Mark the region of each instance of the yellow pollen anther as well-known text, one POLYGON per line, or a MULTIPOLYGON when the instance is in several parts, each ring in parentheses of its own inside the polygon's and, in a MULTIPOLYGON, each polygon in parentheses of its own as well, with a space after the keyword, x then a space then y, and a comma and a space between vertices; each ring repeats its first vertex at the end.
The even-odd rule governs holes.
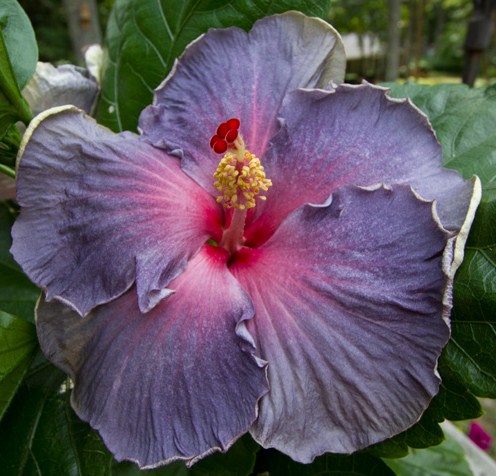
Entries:
POLYGON ((265 201, 266 196, 258 196, 261 190, 266 191, 272 184, 271 180, 266 178, 265 171, 258 158, 246 150, 244 152, 244 160, 240 160, 240 157, 231 152, 227 152, 220 162, 218 167, 214 175, 215 180, 214 185, 221 194, 217 198, 217 202, 223 202, 225 208, 229 208, 234 207, 242 210, 255 207, 256 205, 255 197, 265 201))

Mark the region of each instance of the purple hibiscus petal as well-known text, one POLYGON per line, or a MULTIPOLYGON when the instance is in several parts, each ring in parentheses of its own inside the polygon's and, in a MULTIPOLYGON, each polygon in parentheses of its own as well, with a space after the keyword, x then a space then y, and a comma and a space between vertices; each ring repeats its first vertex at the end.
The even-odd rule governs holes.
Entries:
POLYGON ((42 350, 51 361, 71 376, 74 382, 72 405, 79 416, 97 430, 117 460, 133 460, 143 467, 154 467, 178 459, 193 463, 196 459, 217 450, 224 451, 247 430, 256 417, 258 400, 267 390, 265 363, 254 356, 253 341, 246 329, 245 321, 253 316, 252 303, 226 268, 227 252, 207 245, 190 262, 186 270, 172 283, 177 292, 144 315, 140 313, 134 292, 130 291, 112 302, 97 308, 84 319, 59 303, 39 302, 37 328, 42 350))
POLYGON ((179 160, 141 141, 132 133, 115 134, 97 124, 74 107, 51 109, 35 119, 25 135, 17 176, 17 199, 23 209, 13 228, 12 254, 31 279, 46 290, 48 301, 56 297, 84 315, 97 305, 110 301, 128 289, 136 279, 140 308, 144 313, 171 292, 163 288, 183 270, 189 258, 211 237, 216 237, 220 232, 220 211, 216 201, 180 170, 179 160))
POLYGON ((386 96, 387 89, 367 84, 358 86, 342 85, 331 91, 315 90, 298 90, 289 94, 281 111, 284 126, 274 140, 263 161, 267 175, 274 182, 267 194, 267 201, 258 207, 257 216, 247 234, 248 243, 258 244, 267 239, 290 212, 305 203, 322 203, 331 192, 345 185, 368 186, 380 182, 388 184, 399 183, 410 184, 424 199, 437 201, 437 211, 444 228, 459 231, 466 218, 474 191, 474 181, 466 181, 456 171, 443 168, 441 148, 425 115, 406 100, 394 100, 386 96))
POLYGON ((253 437, 265 447, 273 447, 304 463, 325 452, 350 453, 397 434, 416 422, 438 390, 437 360, 449 337, 447 318, 450 309, 448 273, 452 248, 446 245, 450 235, 438 225, 433 215, 432 204, 419 199, 408 186, 398 185, 391 189, 344 188, 333 195, 330 204, 303 206, 293 213, 260 249, 244 248, 230 269, 254 301, 255 317, 247 327, 255 338, 260 354, 269 364, 270 393, 261 400, 259 417, 252 430, 253 437))
POLYGON ((218 125, 231 117, 235 117, 241 120, 241 131, 248 149, 259 157, 263 155, 269 140, 278 128, 277 114, 286 92, 299 87, 323 87, 331 80, 338 82, 343 81, 345 65, 344 49, 339 36, 331 26, 319 19, 309 18, 298 12, 289 12, 258 20, 249 33, 237 28, 211 30, 190 45, 176 64, 174 70, 156 91, 154 104, 145 109, 140 118, 139 126, 145 140, 183 158, 182 166, 186 172, 208 190, 213 191, 212 176, 218 161, 209 146, 211 136, 215 133, 218 125))

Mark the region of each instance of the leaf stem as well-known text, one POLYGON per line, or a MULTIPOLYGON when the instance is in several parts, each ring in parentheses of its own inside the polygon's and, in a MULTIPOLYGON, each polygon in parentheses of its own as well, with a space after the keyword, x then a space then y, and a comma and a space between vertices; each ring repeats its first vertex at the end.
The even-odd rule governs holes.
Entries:
POLYGON ((10 177, 15 179, 16 175, 15 170, 5 165, 1 164, 0 165, 0 172, 10 177))

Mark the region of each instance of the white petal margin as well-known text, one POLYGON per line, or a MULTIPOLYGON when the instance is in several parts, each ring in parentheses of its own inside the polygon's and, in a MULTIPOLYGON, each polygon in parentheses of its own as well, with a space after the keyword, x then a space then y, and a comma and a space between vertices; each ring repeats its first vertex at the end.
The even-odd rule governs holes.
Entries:
POLYGON ((457 270, 462 263, 464 258, 464 250, 466 242, 468 238, 471 227, 475 218, 476 212, 482 197, 482 189, 481 182, 478 176, 474 176, 472 179, 473 187, 473 192, 467 212, 466 218, 456 238, 454 246, 454 253, 451 269, 452 276, 454 276, 457 270))

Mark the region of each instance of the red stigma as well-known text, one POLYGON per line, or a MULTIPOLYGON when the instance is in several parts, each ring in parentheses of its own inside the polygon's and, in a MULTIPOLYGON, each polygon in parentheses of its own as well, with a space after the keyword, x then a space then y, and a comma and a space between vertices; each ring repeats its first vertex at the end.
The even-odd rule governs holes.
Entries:
POLYGON ((222 138, 217 135, 215 135, 211 138, 210 142, 210 146, 214 151, 215 153, 220 154, 224 153, 227 149, 227 142, 222 138))
POLYGON ((238 135, 238 131, 236 129, 233 129, 229 130, 225 137, 225 140, 229 143, 233 143, 236 139, 238 135))
POLYGON ((240 122, 239 119, 235 118, 232 118, 225 122, 227 123, 224 123, 228 126, 229 130, 234 130, 232 129, 238 130, 240 126, 240 122))
POLYGON ((228 148, 228 144, 232 144, 237 139, 238 135, 238 130, 240 126, 240 121, 236 118, 232 118, 222 123, 217 127, 216 134, 210 139, 210 146, 216 153, 221 154, 225 152, 228 148))
POLYGON ((229 127, 226 122, 224 122, 219 125, 216 131, 216 133, 220 138, 224 139, 226 135, 229 131, 230 130, 229 127))

